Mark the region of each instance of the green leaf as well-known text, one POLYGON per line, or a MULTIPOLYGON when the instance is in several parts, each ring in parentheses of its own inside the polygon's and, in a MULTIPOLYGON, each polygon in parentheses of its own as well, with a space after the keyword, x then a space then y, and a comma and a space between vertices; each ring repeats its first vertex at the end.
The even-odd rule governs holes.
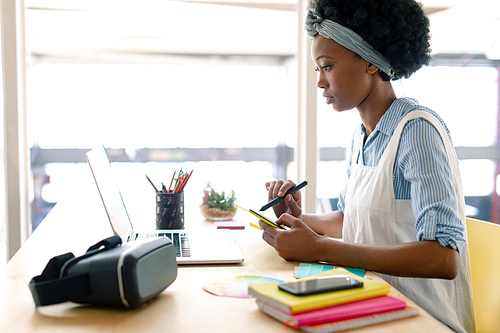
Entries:
POLYGON ((234 206, 234 202, 236 199, 234 190, 231 191, 231 194, 226 194, 224 191, 220 194, 218 193, 212 188, 210 192, 209 197, 208 204, 209 208, 219 208, 223 210, 232 210, 232 211, 236 210, 236 206, 234 206))

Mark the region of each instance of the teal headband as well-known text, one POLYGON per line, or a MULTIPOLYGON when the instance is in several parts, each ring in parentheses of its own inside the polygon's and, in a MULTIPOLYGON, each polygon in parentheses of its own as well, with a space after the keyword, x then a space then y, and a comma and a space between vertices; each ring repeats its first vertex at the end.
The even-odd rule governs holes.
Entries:
POLYGON ((364 59, 377 67, 391 78, 394 78, 394 72, 390 64, 382 54, 377 51, 360 36, 350 29, 330 20, 321 18, 317 16, 311 11, 309 11, 306 19, 305 28, 311 40, 319 33, 323 37, 334 40, 339 44, 357 54, 364 59))

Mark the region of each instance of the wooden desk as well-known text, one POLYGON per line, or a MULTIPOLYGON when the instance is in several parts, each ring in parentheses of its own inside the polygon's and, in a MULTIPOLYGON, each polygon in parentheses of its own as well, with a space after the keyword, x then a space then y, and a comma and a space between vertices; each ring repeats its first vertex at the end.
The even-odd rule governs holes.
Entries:
MULTIPOLYGON (((158 299, 139 309, 133 310, 99 309, 77 305, 69 302, 57 305, 35 308, 28 286, 30 279, 41 272, 51 257, 71 251, 77 256, 83 254, 89 246, 112 234, 98 196, 91 198, 73 199, 58 204, 7 265, 6 274, 0 281, 0 332, 135 332, 293 332, 282 324, 259 311, 254 299, 245 299, 218 297, 203 291, 202 286, 206 280, 244 275, 259 275, 292 281, 293 268, 299 263, 285 261, 261 239, 261 231, 251 227, 233 232, 245 257, 245 262, 239 265, 179 266, 177 280, 163 292, 158 299)), ((418 317, 373 326, 361 329, 355 332, 450 332, 446 327, 422 310, 418 317)), ((186 212, 187 227, 213 228, 213 223, 203 220, 196 209, 186 212)), ((254 220, 241 212, 239 218, 246 221, 254 220)), ((391 295, 405 299, 397 290, 393 289, 391 295)), ((370 274, 375 280, 382 280, 374 274, 370 274)))

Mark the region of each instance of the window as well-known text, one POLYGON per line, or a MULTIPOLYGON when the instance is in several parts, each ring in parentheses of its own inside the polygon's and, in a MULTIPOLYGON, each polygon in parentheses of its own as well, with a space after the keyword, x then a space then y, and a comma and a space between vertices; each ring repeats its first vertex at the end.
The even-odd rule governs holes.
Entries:
POLYGON ((289 164, 293 161, 293 147, 296 140, 297 89, 296 50, 297 15, 294 11, 162 1, 133 2, 72 3, 78 6, 70 12, 34 0, 27 13, 27 42, 31 47, 31 64, 28 74, 28 109, 33 126, 32 169, 34 181, 34 193, 32 205, 32 227, 36 227, 55 204, 69 193, 85 187, 89 172, 83 153, 100 143, 115 150, 110 158, 121 179, 125 200, 138 191, 149 195, 151 187, 144 177, 145 173, 157 183, 169 181, 173 171, 182 167, 195 170, 186 192, 186 202, 198 202, 208 181, 227 190, 233 189, 243 206, 259 207, 267 197, 263 182, 276 177, 284 178, 289 164), (289 32, 284 36, 269 34, 279 28, 289 32), (280 124, 280 130, 274 129, 275 124, 280 124), (52 26, 41 22, 53 21, 52 26), (267 22, 263 26, 254 22, 267 22))

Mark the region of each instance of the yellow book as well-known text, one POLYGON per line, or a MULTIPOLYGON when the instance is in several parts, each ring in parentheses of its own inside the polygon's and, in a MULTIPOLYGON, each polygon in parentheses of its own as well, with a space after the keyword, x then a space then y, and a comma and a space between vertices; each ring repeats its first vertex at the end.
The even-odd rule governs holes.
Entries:
POLYGON ((363 287, 305 296, 295 296, 278 288, 278 283, 270 283, 250 284, 248 293, 255 298, 278 308, 290 314, 303 312, 340 304, 371 298, 388 294, 390 291, 390 286, 386 284, 360 277, 342 268, 336 268, 317 275, 302 279, 307 280, 320 276, 345 275, 361 281, 364 283, 363 287))

